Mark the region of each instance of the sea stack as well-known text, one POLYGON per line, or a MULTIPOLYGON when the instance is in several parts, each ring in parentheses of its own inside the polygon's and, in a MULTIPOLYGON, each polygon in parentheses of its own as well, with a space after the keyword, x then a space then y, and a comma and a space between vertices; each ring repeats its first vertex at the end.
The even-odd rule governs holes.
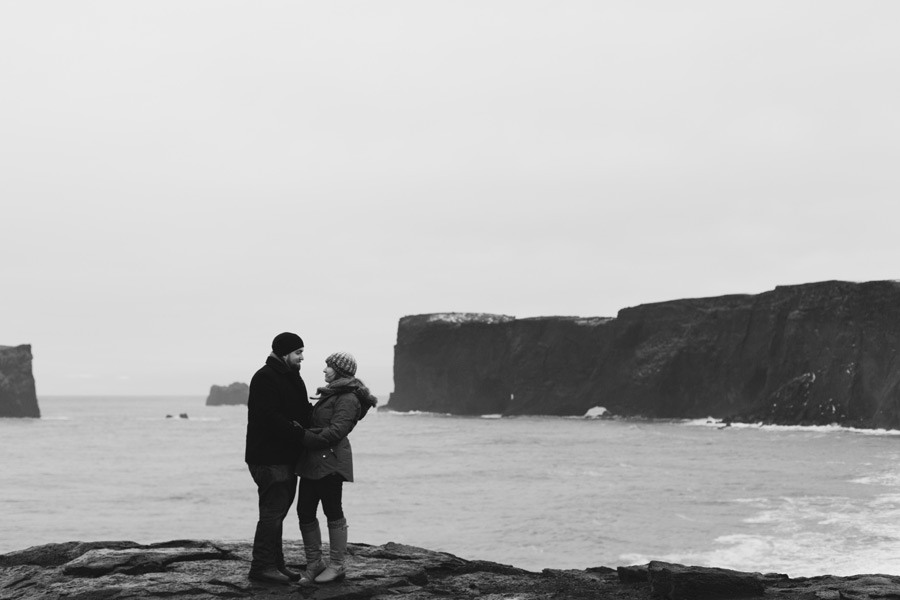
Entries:
POLYGON ((212 385, 206 403, 207 406, 228 405, 247 405, 249 394, 249 386, 245 383, 235 382, 227 386, 212 385))
POLYGON ((614 416, 654 418, 715 418, 788 425, 839 425, 869 428, 900 428, 900 281, 859 282, 830 281, 779 287, 765 293, 667 301, 622 309, 615 318, 541 317, 518 319, 509 316, 452 313, 407 316, 400 320, 394 359, 394 390, 387 408, 402 411, 416 410, 457 414, 532 414, 581 416, 594 407, 605 407, 614 416))
POLYGON ((23 417, 40 418, 40 412, 36 395, 36 389, 32 369, 32 359, 31 346, 26 344, 17 346, 0 346, 0 417, 23 417))

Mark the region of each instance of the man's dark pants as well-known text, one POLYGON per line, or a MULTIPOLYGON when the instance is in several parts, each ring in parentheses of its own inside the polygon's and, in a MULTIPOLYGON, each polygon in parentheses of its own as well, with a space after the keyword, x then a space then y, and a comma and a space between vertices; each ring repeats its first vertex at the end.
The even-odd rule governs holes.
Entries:
POLYGON ((297 477, 294 472, 293 465, 248 465, 251 474, 258 487, 259 505, 259 516, 254 539, 251 567, 251 572, 260 572, 268 569, 281 567, 285 564, 282 545, 282 531, 283 521, 288 513, 295 497, 297 486, 297 477))

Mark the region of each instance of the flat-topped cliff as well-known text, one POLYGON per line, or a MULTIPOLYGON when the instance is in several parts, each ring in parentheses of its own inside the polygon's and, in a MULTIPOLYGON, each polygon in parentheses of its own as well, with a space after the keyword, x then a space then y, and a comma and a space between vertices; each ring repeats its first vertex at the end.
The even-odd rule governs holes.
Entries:
POLYGON ((830 281, 779 287, 761 294, 675 300, 625 308, 614 318, 542 317, 523 319, 506 316, 451 313, 409 316, 400 319, 394 362, 394 390, 387 408, 404 411, 416 410, 465 414, 519 414, 582 415, 590 408, 601 405, 614 415, 654 418, 717 418, 783 424, 837 424, 870 428, 900 428, 900 281, 855 282, 830 281))
POLYGON ((249 385, 241 382, 235 382, 227 386, 212 385, 205 404, 209 406, 224 405, 246 405, 249 397, 249 385))
POLYGON ((20 345, 16 346, 0 346, 0 417, 29 417, 40 418, 40 412, 36 395, 35 383, 32 371, 32 362, 33 358, 30 345, 20 345))

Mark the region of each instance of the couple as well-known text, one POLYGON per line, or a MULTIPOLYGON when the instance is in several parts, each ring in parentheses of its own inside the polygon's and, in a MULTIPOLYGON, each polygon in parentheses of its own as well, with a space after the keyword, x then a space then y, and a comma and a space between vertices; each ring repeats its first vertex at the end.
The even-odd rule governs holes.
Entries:
POLYGON ((249 576, 252 580, 279 583, 294 581, 325 583, 342 579, 346 572, 347 523, 342 510, 342 483, 353 481, 352 456, 348 434, 378 401, 356 376, 357 364, 352 355, 342 352, 331 354, 325 361, 325 387, 319 388, 315 406, 310 403, 305 384, 299 373, 304 351, 304 341, 295 333, 285 332, 274 337, 271 354, 250 381, 245 460, 258 489, 259 509, 249 576), (304 573, 296 573, 286 568, 282 547, 282 524, 296 495, 300 530, 307 562, 304 573), (316 511, 320 501, 327 520, 330 546, 330 562, 322 558, 322 538, 316 511))

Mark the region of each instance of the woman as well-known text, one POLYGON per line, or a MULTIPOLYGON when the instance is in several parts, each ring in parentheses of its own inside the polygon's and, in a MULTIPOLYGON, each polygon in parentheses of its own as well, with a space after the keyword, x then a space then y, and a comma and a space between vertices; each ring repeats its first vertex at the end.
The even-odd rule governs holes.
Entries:
POLYGON ((300 478, 298 487, 297 508, 299 521, 307 562, 307 566, 300 583, 312 581, 322 583, 341 580, 346 574, 345 558, 347 539, 347 524, 342 507, 342 486, 344 481, 353 482, 352 453, 348 435, 356 425, 378 401, 356 376, 357 364, 353 356, 344 352, 337 352, 326 358, 325 376, 326 386, 318 389, 319 398, 312 410, 309 427, 303 435, 304 452, 298 462, 296 471, 300 478), (320 501, 327 520, 330 545, 330 561, 326 564, 322 557, 321 534, 316 514, 320 501))

